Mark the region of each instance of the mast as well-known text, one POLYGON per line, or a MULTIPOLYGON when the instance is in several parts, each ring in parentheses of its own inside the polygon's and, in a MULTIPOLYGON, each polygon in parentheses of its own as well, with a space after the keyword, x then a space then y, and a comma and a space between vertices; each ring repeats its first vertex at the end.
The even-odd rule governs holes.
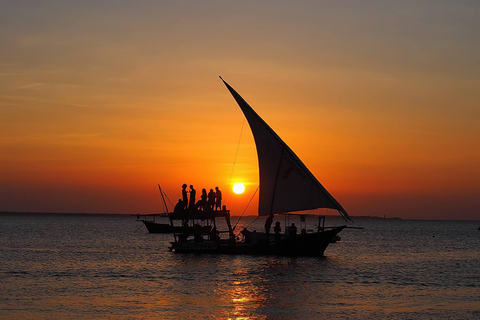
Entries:
POLYGON ((159 184, 158 183, 159 190, 161 194, 165 208, 166 212, 164 213, 168 213, 168 208, 166 203, 165 198, 163 194, 163 192, 159 184))

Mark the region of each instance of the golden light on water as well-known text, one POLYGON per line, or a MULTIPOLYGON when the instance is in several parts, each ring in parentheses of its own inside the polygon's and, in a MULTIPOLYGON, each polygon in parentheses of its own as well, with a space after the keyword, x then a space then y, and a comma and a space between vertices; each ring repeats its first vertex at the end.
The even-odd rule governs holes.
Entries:
POLYGON ((236 194, 241 194, 245 191, 245 187, 243 183, 235 183, 233 186, 233 192, 236 194))

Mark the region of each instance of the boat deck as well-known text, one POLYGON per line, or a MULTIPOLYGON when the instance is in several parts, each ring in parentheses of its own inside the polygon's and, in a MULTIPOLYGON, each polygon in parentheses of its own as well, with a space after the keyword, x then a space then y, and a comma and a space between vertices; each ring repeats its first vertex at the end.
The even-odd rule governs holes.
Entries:
POLYGON ((205 211, 190 211, 186 210, 185 212, 177 213, 169 213, 168 217, 172 220, 185 220, 208 219, 223 218, 229 218, 230 216, 230 210, 221 210, 215 211, 211 210, 205 211))

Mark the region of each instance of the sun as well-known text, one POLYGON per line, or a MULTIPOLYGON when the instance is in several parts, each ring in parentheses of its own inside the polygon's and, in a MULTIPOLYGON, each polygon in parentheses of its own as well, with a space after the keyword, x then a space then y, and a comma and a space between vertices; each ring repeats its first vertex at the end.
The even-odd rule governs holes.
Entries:
POLYGON ((243 183, 235 183, 233 186, 233 192, 237 194, 241 194, 245 191, 245 187, 243 183))

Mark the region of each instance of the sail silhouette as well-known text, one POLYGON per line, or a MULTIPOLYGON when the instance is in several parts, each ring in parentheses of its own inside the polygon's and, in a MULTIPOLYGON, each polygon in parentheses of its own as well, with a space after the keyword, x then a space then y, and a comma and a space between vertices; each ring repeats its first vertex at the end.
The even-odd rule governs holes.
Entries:
POLYGON ((258 213, 261 217, 266 215, 324 208, 336 209, 345 220, 351 220, 346 211, 322 185, 297 156, 273 130, 250 106, 231 86, 220 77, 234 98, 246 117, 254 137, 258 157, 260 182, 259 193, 259 204, 258 213))

